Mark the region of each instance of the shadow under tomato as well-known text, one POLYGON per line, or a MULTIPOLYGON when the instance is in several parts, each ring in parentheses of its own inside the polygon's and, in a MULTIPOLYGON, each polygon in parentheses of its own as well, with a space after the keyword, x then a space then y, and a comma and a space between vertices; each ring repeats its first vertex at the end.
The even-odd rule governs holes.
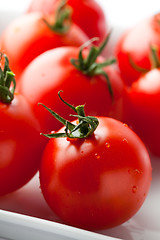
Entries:
POLYGON ((108 229, 101 231, 96 232, 98 233, 112 237, 125 240, 133 240, 133 236, 132 238, 130 231, 127 229, 128 228, 122 225, 120 225, 120 226, 109 229, 108 229))

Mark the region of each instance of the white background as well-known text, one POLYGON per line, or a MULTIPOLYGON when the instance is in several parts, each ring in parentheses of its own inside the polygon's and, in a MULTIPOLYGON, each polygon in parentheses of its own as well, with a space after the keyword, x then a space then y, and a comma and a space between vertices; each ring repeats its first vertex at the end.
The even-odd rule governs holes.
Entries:
MULTIPOLYGON (((158 10, 157 6, 160 5, 158 0, 147 0, 149 1, 143 0, 136 0, 132 1, 126 0, 97 0, 104 8, 107 13, 108 18, 114 23, 126 25, 128 26, 138 21, 138 20, 143 18, 144 16, 149 15, 153 13, 158 12, 158 10)), ((22 11, 26 9, 31 0, 0 0, 0 10, 22 11)))

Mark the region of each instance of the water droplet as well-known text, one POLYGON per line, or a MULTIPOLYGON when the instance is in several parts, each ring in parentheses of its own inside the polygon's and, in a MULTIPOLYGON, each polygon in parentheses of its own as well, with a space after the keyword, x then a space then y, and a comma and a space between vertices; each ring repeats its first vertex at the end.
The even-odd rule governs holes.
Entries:
POLYGON ((54 134, 55 132, 56 131, 51 131, 50 134, 54 134))
POLYGON ((139 174, 138 175, 143 173, 139 170, 137 169, 135 169, 135 174, 139 174))
POLYGON ((133 175, 133 176, 142 174, 143 172, 141 170, 135 169, 130 169, 129 168, 128 173, 133 175))
POLYGON ((125 137, 122 141, 125 143, 128 143, 128 141, 125 137))
POLYGON ((135 193, 136 193, 137 189, 137 186, 133 186, 132 188, 132 192, 135 193))
POLYGON ((105 144, 106 148, 110 148, 110 143, 106 142, 105 144))
POLYGON ((99 159, 100 159, 100 155, 97 154, 99 153, 95 153, 96 158, 99 159))
POLYGON ((124 123, 122 124, 126 127, 128 127, 128 124, 124 123))

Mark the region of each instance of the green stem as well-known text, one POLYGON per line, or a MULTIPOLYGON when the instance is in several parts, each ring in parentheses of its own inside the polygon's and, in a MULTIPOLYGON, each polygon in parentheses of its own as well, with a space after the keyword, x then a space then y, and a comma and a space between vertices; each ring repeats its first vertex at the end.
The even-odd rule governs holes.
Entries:
POLYGON ((78 118, 79 122, 77 125, 74 124, 63 118, 59 115, 41 103, 38 104, 42 105, 46 109, 60 122, 65 126, 66 126, 65 131, 64 133, 57 133, 51 132, 53 133, 45 134, 41 133, 41 135, 43 135, 49 138, 58 138, 63 137, 74 138, 78 138, 82 139, 91 136, 97 127, 99 123, 97 118, 95 117, 89 116, 85 116, 84 107, 84 105, 80 105, 75 107, 63 100, 59 93, 62 91, 59 91, 58 94, 59 97, 63 102, 64 103, 77 113, 77 115, 69 115, 78 118))
POLYGON ((155 45, 151 45, 150 48, 151 53, 151 57, 152 69, 157 68, 159 68, 160 66, 160 59, 158 55, 158 47, 155 45))
POLYGON ((148 69, 143 68, 137 65, 129 55, 129 62, 133 68, 137 71, 141 73, 147 73, 148 71, 148 69))
MULTIPOLYGON (((160 58, 158 54, 158 49, 157 45, 152 45, 154 44, 150 45, 150 55, 151 69, 158 68, 160 68, 160 58)), ((146 73, 150 70, 148 69, 146 69, 139 66, 135 63, 131 57, 130 55, 129 57, 129 61, 132 67, 137 71, 141 73, 146 73)))
POLYGON ((81 47, 79 52, 78 59, 73 59, 73 58, 70 60, 72 65, 84 74, 89 76, 102 75, 105 77, 106 81, 112 100, 112 102, 114 98, 113 95, 112 87, 107 72, 106 73, 104 69, 103 71, 103 67, 113 64, 117 61, 116 60, 115 58, 108 59, 101 63, 97 63, 96 61, 98 56, 101 54, 108 42, 111 33, 110 32, 104 41, 99 47, 92 45, 89 52, 88 56, 85 58, 84 58, 82 53, 85 47, 89 46, 90 45, 95 41, 98 39, 96 38, 94 38, 87 42, 81 47))
POLYGON ((43 19, 44 21, 51 30, 57 33, 61 34, 65 34, 69 30, 71 23, 71 8, 66 4, 67 2, 66 0, 62 0, 56 12, 55 17, 55 22, 54 24, 50 24, 46 19, 43 19))
POLYGON ((0 63, 0 67, 0 101, 4 103, 11 103, 11 102, 14 98, 14 94, 16 86, 16 82, 14 76, 15 76, 13 72, 11 71, 9 67, 9 63, 8 59, 6 55, 2 53, 0 53, 0 61, 1 63, 4 59, 4 66, 3 68, 0 63))

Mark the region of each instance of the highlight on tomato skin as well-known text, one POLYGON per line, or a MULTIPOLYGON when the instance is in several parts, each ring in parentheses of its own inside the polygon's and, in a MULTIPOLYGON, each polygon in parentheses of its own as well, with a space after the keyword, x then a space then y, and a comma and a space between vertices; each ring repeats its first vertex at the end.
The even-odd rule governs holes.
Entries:
POLYGON ((142 206, 148 194, 151 182, 152 175, 152 171, 150 158, 145 146, 141 140, 126 124, 114 119, 106 117, 92 117, 84 115, 84 110, 80 114, 79 108, 75 107, 75 113, 78 109, 77 116, 79 118, 72 122, 68 122, 50 109, 48 109, 52 115, 62 122, 65 126, 58 131, 43 135, 49 137, 49 141, 44 151, 40 168, 40 184, 43 196, 53 212, 63 220, 63 223, 89 230, 105 229, 120 225, 132 217, 142 206), (87 132, 91 130, 91 126, 95 126, 94 131, 88 135, 87 132))

